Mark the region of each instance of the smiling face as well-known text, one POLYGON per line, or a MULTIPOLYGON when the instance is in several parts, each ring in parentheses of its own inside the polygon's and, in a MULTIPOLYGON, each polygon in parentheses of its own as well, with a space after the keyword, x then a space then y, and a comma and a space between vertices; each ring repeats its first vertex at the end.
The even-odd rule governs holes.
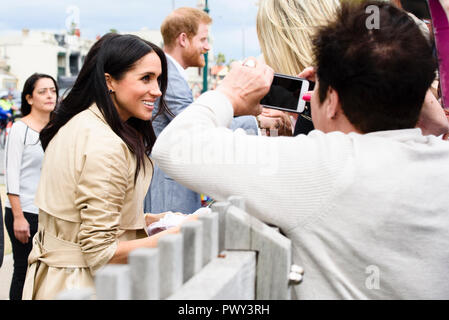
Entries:
POLYGON ((204 67, 205 61, 204 54, 208 52, 210 48, 208 40, 208 28, 209 28, 208 24, 200 23, 198 27, 198 33, 190 39, 187 40, 187 46, 184 50, 184 61, 188 67, 204 67))
POLYGON ((52 79, 48 78, 41 78, 36 81, 34 89, 31 95, 26 95, 27 102, 31 105, 32 109, 44 113, 49 113, 54 110, 56 103, 57 96, 56 92, 56 88, 54 83, 52 79))
POLYGON ((162 73, 161 61, 158 55, 154 51, 149 53, 137 61, 132 69, 126 72, 120 80, 113 79, 109 74, 105 74, 108 89, 113 91, 111 97, 122 121, 127 121, 131 116, 143 120, 150 120, 156 99, 162 95, 159 87, 158 78, 162 73))

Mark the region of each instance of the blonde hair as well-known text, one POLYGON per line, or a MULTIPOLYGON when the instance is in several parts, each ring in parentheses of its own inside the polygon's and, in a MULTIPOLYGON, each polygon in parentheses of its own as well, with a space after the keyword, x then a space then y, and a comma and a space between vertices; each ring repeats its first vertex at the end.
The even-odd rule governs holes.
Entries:
POLYGON ((273 68, 275 72, 292 75, 296 75, 308 66, 312 65, 314 61, 311 39, 319 26, 325 25, 334 18, 339 5, 339 0, 261 0, 259 3, 259 8, 257 16, 257 30, 259 41, 263 54, 266 63, 273 68))
POLYGON ((173 46, 177 37, 182 33, 186 33, 189 39, 193 37, 197 34, 200 23, 209 24, 213 22, 209 15, 205 12, 201 10, 194 8, 187 7, 183 7, 175 10, 168 15, 164 20, 161 26, 161 32, 165 46, 169 47, 173 46))

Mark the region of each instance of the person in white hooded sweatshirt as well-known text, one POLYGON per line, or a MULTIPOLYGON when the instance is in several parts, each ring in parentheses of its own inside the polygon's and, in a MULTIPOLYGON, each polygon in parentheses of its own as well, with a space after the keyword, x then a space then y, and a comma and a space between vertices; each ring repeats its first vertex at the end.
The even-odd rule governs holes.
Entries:
POLYGON ((260 100, 268 92, 273 76, 273 70, 255 59, 234 66, 217 90, 204 93, 161 133, 153 149, 152 156, 163 171, 185 186, 219 200, 235 195, 244 196, 249 213, 267 223, 275 225, 292 241, 293 262, 305 268, 304 282, 295 288, 295 297, 299 299, 449 299, 447 268, 449 261, 449 200, 445 191, 449 189, 449 144, 436 136, 425 136, 416 126, 426 92, 433 81, 436 67, 430 46, 412 19, 403 11, 385 2, 370 1, 362 4, 343 4, 334 22, 321 29, 314 38, 315 68, 307 68, 301 75, 317 82, 311 97, 312 119, 316 129, 306 135, 273 138, 249 135, 227 129, 234 115, 250 114, 255 115, 261 112, 260 100), (371 5, 378 6, 380 26, 369 30, 366 24, 370 15, 366 8, 371 5))

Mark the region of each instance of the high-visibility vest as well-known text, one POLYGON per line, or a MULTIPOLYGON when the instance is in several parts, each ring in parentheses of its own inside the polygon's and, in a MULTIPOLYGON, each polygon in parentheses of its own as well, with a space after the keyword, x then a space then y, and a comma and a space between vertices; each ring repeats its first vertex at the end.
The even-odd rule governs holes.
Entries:
POLYGON ((10 111, 13 105, 10 101, 4 99, 0 99, 0 106, 3 110, 8 111, 10 111))

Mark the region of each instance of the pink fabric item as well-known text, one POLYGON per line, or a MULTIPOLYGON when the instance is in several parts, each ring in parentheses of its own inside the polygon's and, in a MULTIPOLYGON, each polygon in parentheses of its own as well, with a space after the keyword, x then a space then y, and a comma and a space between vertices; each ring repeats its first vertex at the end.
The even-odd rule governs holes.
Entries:
POLYGON ((441 5, 439 0, 428 0, 428 2, 432 18, 434 34, 435 36, 436 46, 438 54, 439 64, 440 79, 442 95, 442 103, 445 108, 449 109, 449 22, 446 15, 445 11, 441 5))

